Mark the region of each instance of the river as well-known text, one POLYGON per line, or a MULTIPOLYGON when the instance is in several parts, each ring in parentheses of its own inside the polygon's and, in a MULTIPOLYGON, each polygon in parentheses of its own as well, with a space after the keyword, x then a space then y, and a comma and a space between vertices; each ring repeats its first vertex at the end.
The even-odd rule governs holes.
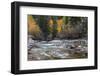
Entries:
POLYGON ((88 46, 87 48, 88 41, 85 39, 81 39, 67 40, 68 39, 64 40, 58 40, 44 41, 33 40, 32 38, 28 38, 28 59, 29 61, 34 60, 47 60, 62 59, 73 59, 82 58, 86 58, 88 57, 87 53, 88 55, 88 46))

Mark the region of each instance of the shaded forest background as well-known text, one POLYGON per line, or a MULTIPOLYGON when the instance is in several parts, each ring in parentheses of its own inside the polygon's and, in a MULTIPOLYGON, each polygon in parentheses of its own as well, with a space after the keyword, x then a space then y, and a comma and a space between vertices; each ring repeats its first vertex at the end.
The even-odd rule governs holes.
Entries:
POLYGON ((28 15, 28 35, 32 35, 32 38, 35 40, 45 40, 47 41, 55 39, 73 39, 86 38, 87 40, 87 36, 88 32, 87 34, 88 28, 88 18, 86 17, 79 17, 63 16, 54 16, 38 15, 28 15))

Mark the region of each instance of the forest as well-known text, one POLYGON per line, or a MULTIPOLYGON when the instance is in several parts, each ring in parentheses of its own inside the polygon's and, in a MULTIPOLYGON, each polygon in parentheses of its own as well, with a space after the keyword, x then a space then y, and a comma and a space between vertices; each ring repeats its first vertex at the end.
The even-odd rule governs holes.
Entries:
POLYGON ((28 59, 29 61, 36 60, 47 60, 64 59, 71 59, 84 58, 88 58, 88 17, 69 16, 61 16, 39 15, 28 15, 27 17, 28 33, 28 44, 27 42, 28 50, 28 59))
POLYGON ((83 38, 87 38, 87 17, 78 17, 62 16, 51 16, 35 15, 29 15, 28 18, 29 22, 28 20, 28 26, 29 30, 28 28, 28 33, 32 35, 33 37, 33 39, 40 40, 46 40, 61 39, 76 39, 83 38))

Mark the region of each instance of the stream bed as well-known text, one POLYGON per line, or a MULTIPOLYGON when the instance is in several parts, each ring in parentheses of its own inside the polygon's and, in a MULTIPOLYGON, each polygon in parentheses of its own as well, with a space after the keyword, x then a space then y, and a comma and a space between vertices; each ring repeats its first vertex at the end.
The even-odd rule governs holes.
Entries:
POLYGON ((28 48, 28 61, 37 60, 48 60, 63 59, 74 59, 83 58, 87 58, 88 56, 88 46, 87 48, 88 41, 85 39, 81 39, 67 40, 58 40, 44 41, 33 40, 30 36, 28 39, 28 46, 27 44, 28 48))

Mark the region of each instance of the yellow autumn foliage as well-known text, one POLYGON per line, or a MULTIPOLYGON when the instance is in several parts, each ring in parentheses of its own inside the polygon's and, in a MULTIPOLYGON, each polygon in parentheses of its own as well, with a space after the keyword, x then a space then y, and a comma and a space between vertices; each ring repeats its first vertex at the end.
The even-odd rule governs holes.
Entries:
POLYGON ((36 34, 41 32, 39 27, 34 19, 30 14, 28 17, 28 32, 31 34, 36 34))
POLYGON ((53 25, 53 20, 51 18, 48 23, 48 24, 51 28, 53 25))
POLYGON ((58 19, 57 22, 57 29, 58 33, 62 31, 63 19, 58 19))
POLYGON ((51 18, 48 22, 50 32, 53 32, 53 27, 54 23, 52 19, 51 18))

